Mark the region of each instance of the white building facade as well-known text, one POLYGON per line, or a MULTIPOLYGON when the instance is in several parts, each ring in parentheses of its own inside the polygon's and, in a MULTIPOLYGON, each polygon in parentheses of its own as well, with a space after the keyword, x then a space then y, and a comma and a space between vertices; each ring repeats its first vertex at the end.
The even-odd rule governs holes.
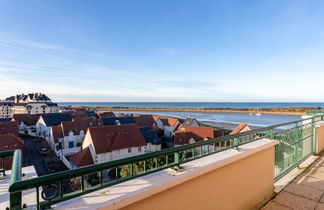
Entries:
POLYGON ((45 94, 39 93, 33 93, 31 94, 23 94, 9 97, 2 101, 0 101, 0 118, 10 118, 15 114, 37 114, 52 113, 56 113, 60 110, 56 103, 51 102, 51 99, 46 96, 45 94))

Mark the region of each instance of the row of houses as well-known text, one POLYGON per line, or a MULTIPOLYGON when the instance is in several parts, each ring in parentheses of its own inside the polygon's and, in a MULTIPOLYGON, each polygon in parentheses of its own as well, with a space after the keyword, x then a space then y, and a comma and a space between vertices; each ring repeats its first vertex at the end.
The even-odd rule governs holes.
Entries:
MULTIPOLYGON (((7 121, 6 126, 13 125, 17 125, 11 132, 13 136, 18 136, 18 132, 21 134, 26 134, 45 138, 57 154, 63 155, 70 163, 71 168, 79 167, 90 164, 109 161, 160 150, 162 149, 162 141, 172 142, 172 146, 178 146, 217 137, 224 134, 215 131, 213 127, 200 126, 196 119, 192 118, 181 120, 174 118, 162 118, 157 116, 147 115, 140 115, 136 116, 128 115, 122 115, 116 116, 111 112, 104 112, 82 111, 78 110, 64 113, 54 113, 35 115, 22 114, 13 116, 13 121, 7 121)), ((241 125, 236 130, 236 132, 245 131, 246 127, 241 125)), ((0 136, 2 127, 0 123, 0 136)))

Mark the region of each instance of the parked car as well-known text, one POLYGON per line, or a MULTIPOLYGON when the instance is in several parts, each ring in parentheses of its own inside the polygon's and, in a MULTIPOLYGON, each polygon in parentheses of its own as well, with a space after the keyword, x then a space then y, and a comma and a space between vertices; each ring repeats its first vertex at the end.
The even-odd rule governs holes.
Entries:
POLYGON ((42 148, 41 151, 42 155, 47 155, 49 152, 47 148, 42 148))

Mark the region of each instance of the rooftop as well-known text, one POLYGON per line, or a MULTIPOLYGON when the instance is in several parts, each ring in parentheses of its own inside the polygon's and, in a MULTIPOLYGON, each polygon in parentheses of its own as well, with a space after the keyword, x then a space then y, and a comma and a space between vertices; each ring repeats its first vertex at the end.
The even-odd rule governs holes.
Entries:
MULTIPOLYGON (((75 179, 82 180, 74 192, 54 194, 54 198, 46 196, 39 203, 40 207, 51 206, 57 208, 77 207, 81 205, 91 209, 100 207, 110 209, 125 207, 129 209, 151 209, 155 206, 161 209, 168 208, 185 207, 186 209, 207 208, 211 206, 219 205, 220 209, 246 209, 260 207, 270 199, 274 192, 275 182, 280 182, 296 170, 302 168, 304 162, 309 160, 313 155, 324 151, 324 115, 243 132, 197 142, 192 144, 184 145, 122 159, 86 166, 33 179, 20 181, 18 171, 8 190, 17 197, 19 192, 33 188, 37 190, 42 186, 51 186, 58 190, 63 188, 64 180, 75 179), (89 180, 89 175, 97 174, 97 181, 89 180), (234 196, 236 202, 229 202, 234 196), (180 192, 184 196, 177 196, 180 192)), ((116 143, 107 140, 116 138, 116 132, 107 132, 103 130, 100 134, 101 143, 99 147, 104 148, 116 143)), ((140 133, 136 124, 116 126, 106 126, 105 129, 115 127, 113 130, 119 129, 118 135, 128 133, 123 126, 133 126, 140 133)), ((19 151, 14 151, 14 163, 19 163, 19 151)), ((12 205, 20 205, 19 200, 11 200, 12 205)), ((318 176, 321 169, 317 169, 311 176, 318 176)), ((310 186, 314 181, 313 177, 309 179, 310 186)), ((102 129, 105 127, 96 127, 88 129, 102 129)), ((0 156, 13 154, 1 153, 0 156)), ((19 166, 14 168, 19 171, 19 166)))

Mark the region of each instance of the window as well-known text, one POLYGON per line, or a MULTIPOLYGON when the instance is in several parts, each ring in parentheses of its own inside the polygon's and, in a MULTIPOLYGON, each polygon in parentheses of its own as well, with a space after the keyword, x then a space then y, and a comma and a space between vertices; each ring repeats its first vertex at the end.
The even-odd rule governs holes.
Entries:
POLYGON ((131 153, 131 148, 128 148, 128 153, 131 153))
POLYGON ((142 150, 142 148, 140 147, 138 147, 138 152, 141 152, 142 150))
POLYGON ((73 148, 74 146, 74 142, 69 142, 69 148, 73 148))

